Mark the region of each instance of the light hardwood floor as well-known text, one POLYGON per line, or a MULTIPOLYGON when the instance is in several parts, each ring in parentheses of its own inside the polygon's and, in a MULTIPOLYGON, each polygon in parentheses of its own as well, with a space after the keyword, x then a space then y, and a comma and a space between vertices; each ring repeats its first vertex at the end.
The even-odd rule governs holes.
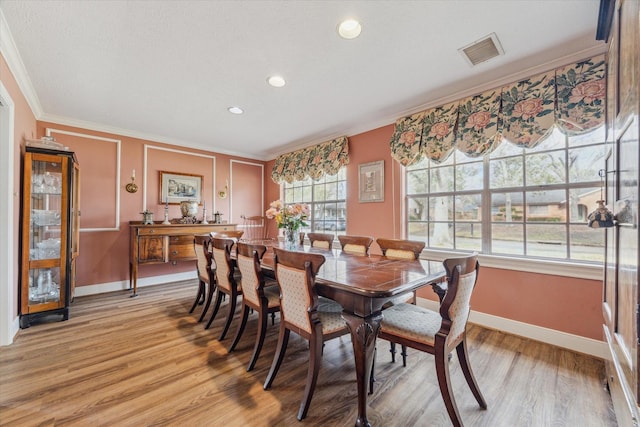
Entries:
MULTIPOLYGON (((278 320, 269 328, 263 352, 254 370, 248 373, 245 369, 252 351, 256 327, 254 314, 236 351, 228 355, 227 348, 235 334, 236 320, 228 337, 221 343, 217 339, 225 317, 220 314, 209 331, 197 322, 200 312, 188 313, 196 291, 195 281, 141 288, 139 298, 128 298, 128 291, 79 298, 72 304, 70 321, 42 323, 20 331, 13 345, 0 348, 0 426, 240 426, 288 426, 292 425, 353 426, 355 419, 356 392, 352 350, 349 335, 327 343, 317 387, 307 418, 300 423, 295 419, 305 383, 308 353, 305 341, 292 334, 286 358, 271 391, 264 391, 262 386, 270 366, 277 338, 278 320)), ((451 375, 459 408, 466 426, 616 426, 611 400, 603 384, 603 363, 598 359, 471 325, 468 332, 470 359, 478 382, 488 404, 488 411, 480 410, 465 382, 455 355, 451 362, 451 375)), ((375 392, 369 399, 368 413, 373 426, 449 426, 450 422, 439 392, 432 356, 410 350, 408 365, 405 369, 400 361, 391 365, 388 342, 379 341, 375 392)))

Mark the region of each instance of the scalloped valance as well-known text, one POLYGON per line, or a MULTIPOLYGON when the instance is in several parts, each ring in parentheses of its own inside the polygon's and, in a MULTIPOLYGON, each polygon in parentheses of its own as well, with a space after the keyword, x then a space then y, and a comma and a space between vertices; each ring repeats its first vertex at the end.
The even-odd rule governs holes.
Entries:
POLYGON ((503 139, 524 148, 533 148, 547 136, 556 125, 566 135, 577 135, 591 131, 604 124, 605 93, 606 83, 604 54, 589 59, 528 78, 515 83, 474 96, 398 119, 395 124, 395 130, 390 143, 392 157, 404 166, 415 164, 425 157, 437 163, 444 162, 455 148, 471 157, 477 157, 490 153, 503 139))
POLYGON ((317 180, 325 174, 334 175, 338 172, 340 168, 349 163, 348 150, 348 138, 344 136, 323 143, 278 156, 275 161, 271 176, 273 181, 277 183, 284 181, 288 183, 303 180, 307 177, 317 180))

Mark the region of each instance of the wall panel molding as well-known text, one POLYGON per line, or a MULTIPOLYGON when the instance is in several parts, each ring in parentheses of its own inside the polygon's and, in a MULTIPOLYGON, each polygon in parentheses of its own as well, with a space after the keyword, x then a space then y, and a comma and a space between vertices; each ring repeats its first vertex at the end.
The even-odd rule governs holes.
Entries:
MULTIPOLYGON (((74 132, 51 128, 45 128, 46 136, 54 136, 53 134, 67 135, 77 137, 112 143, 116 144, 115 196, 114 217, 114 222, 113 226, 85 228, 82 227, 82 218, 80 221, 80 232, 92 232, 115 231, 120 231, 120 180, 121 158, 121 145, 122 143, 120 139, 109 138, 88 134, 74 132)), ((82 185, 82 163, 80 163, 80 175, 81 187, 82 185)), ((80 209, 82 212, 82 197, 80 203, 80 209)))
POLYGON ((148 163, 148 151, 154 149, 160 151, 170 152, 211 159, 212 163, 212 172, 211 193, 210 195, 214 205, 211 212, 215 212, 217 208, 216 197, 216 156, 169 148, 156 146, 149 144, 144 144, 143 167, 143 184, 142 188, 143 194, 143 211, 147 209, 147 185, 148 163))

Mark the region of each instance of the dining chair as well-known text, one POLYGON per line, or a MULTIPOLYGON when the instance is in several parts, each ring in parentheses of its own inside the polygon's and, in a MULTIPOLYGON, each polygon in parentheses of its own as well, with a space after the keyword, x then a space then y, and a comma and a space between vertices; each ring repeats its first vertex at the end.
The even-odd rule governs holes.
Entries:
POLYGON ((418 259, 425 246, 425 242, 400 239, 377 238, 376 242, 379 246, 383 255, 390 258, 409 259, 418 259))
POLYGON ((338 238, 343 252, 358 254, 363 255, 367 255, 369 251, 369 248, 373 241, 373 238, 366 236, 339 235, 338 238))
POLYGON ((212 240, 212 256, 216 266, 215 272, 217 288, 217 295, 212 314, 205 328, 209 329, 215 318, 219 309, 224 295, 229 295, 227 319, 220 335, 219 340, 223 340, 227 333, 234 315, 238 296, 242 295, 242 289, 240 284, 239 275, 235 273, 235 268, 234 263, 231 257, 231 250, 234 244, 234 240, 227 238, 220 238, 214 237, 212 240))
POLYGON ((257 215, 258 216, 246 216, 242 215, 243 222, 241 226, 245 233, 243 240, 247 242, 256 242, 266 240, 276 240, 274 239, 269 239, 268 234, 268 228, 267 224, 266 217, 257 215))
POLYGON ((194 235, 194 251, 197 258, 196 262, 198 278, 199 283, 197 296, 189 312, 193 313, 197 305, 203 305, 206 301, 198 322, 202 322, 209 308, 215 288, 215 274, 212 269, 211 238, 209 235, 194 235))
MULTIPOLYGON (((384 256, 395 259, 419 259, 421 253, 425 246, 425 242, 400 239, 379 238, 376 240, 384 256)), ((403 303, 408 303, 415 304, 416 298, 415 291, 408 294, 401 295, 392 299, 383 305, 382 311, 396 304, 403 303)), ((396 349, 395 344, 392 340, 390 343, 390 350, 392 357, 392 362, 395 362, 396 349)), ((407 351, 405 346, 401 347, 401 355, 403 359, 403 366, 406 367, 407 351)))
POLYGON ((250 311, 255 310, 258 315, 258 326, 254 350, 246 371, 252 371, 263 347, 266 331, 268 315, 280 311, 280 291, 275 280, 266 278, 263 274, 260 262, 267 249, 265 245, 237 242, 237 265, 242 277, 241 281, 243 294, 242 301, 242 319, 228 352, 233 352, 242 337, 250 311))
POLYGON ((319 299, 315 289, 315 277, 320 267, 326 261, 322 254, 289 251, 274 247, 275 257, 275 271, 280 289, 281 319, 277 346, 272 365, 264 385, 265 391, 271 387, 284 358, 291 330, 309 341, 310 354, 307 379, 302 401, 297 416, 298 420, 305 418, 313 395, 322 359, 323 342, 349 333, 345 321, 341 318, 342 307, 329 299, 319 305, 319 299))
MULTIPOLYGON (((474 396, 482 409, 487 409, 487 404, 480 391, 470 365, 466 343, 466 326, 470 311, 470 299, 478 278, 479 266, 476 253, 466 257, 447 259, 444 263, 448 279, 447 291, 438 312, 414 305, 405 303, 394 305, 386 310, 380 327, 378 338, 389 340, 434 355, 436 371, 441 394, 450 417, 455 427, 463 425, 455 400, 450 380, 449 367, 449 354, 455 349, 465 378, 474 396)), ((373 383, 369 383, 372 390, 373 383)))
POLYGON ((334 238, 334 234, 320 233, 315 233, 311 232, 306 234, 309 239, 311 247, 330 249, 332 246, 334 238))

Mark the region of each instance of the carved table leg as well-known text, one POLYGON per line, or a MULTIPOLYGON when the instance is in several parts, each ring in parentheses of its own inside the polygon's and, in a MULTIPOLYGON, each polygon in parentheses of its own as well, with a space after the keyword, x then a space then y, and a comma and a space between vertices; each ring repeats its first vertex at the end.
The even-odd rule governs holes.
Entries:
POLYGON ((382 317, 381 312, 374 313, 364 318, 348 312, 344 311, 343 316, 351 333, 356 368, 358 399, 358 416, 355 425, 357 427, 371 427, 366 415, 367 405, 367 394, 374 355, 376 338, 379 330, 382 317))

